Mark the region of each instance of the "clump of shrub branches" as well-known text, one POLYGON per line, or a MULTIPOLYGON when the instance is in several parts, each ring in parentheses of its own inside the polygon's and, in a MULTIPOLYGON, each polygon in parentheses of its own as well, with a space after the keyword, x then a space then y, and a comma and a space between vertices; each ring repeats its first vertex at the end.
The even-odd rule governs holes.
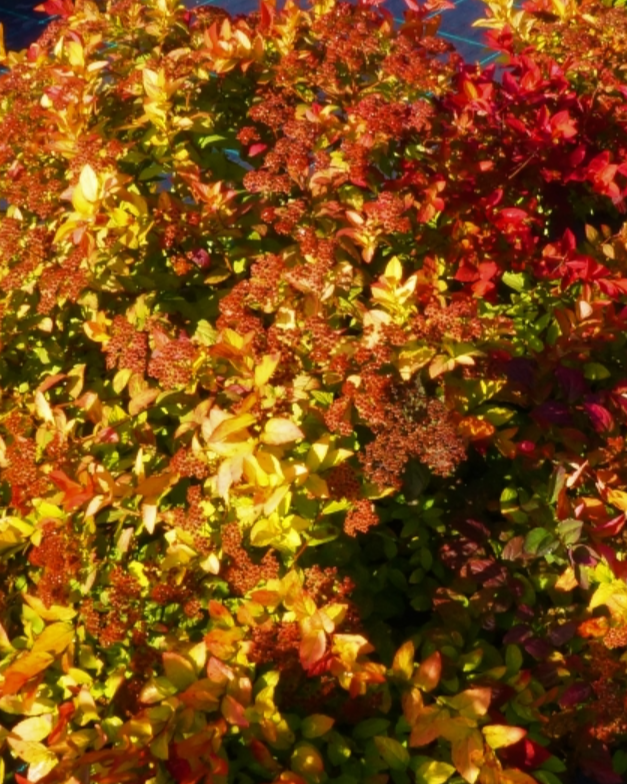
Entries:
POLYGON ((189 12, 175 0, 48 0, 42 9, 58 16, 28 51, 1 53, 7 71, 0 79, 0 735, 5 782, 93 784, 326 784, 561 784, 580 768, 603 784, 618 784, 625 769, 627 598, 624 534, 627 510, 626 423, 627 234, 622 226, 627 179, 626 15, 593 1, 538 0, 523 10, 492 1, 485 24, 502 61, 484 70, 464 63, 437 34, 437 4, 411 1, 400 25, 378 4, 315 0, 307 9, 265 1, 247 18, 208 6, 189 12))

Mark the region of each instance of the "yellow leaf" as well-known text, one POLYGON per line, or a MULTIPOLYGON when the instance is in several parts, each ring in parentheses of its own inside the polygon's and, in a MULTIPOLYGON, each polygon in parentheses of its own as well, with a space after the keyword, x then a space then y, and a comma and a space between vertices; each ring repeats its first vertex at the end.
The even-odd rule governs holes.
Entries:
POLYGON ((415 648, 413 643, 410 639, 402 645, 397 652, 393 660, 392 669, 395 675, 409 681, 413 673, 414 665, 415 648))
POLYGON ((73 608, 57 605, 52 605, 48 608, 39 598, 23 593, 22 597, 31 608, 45 621, 68 621, 72 619, 76 616, 76 612, 73 608))
POLYGON ((82 193, 87 200, 93 203, 97 201, 99 196, 99 184, 98 177, 93 168, 87 163, 82 169, 79 178, 79 183, 82 193))
POLYGON ((66 43, 66 49, 70 65, 78 69, 83 69, 85 64, 83 47, 79 42, 72 40, 67 42, 66 43))
POLYGON ((403 268, 397 256, 394 256, 388 263, 385 268, 384 277, 388 280, 397 285, 402 280, 403 274, 403 268))
POLYGON ((291 420, 283 418, 272 418, 267 422, 261 437, 262 442, 269 445, 280 445, 292 442, 304 438, 304 434, 297 425, 294 424, 291 420))
POLYGON ((416 780, 417 784, 444 784, 455 772, 455 767, 445 762, 433 760, 422 763, 416 770, 416 780))
POLYGON ((35 716, 21 721, 12 728, 11 732, 23 740, 28 741, 41 741, 49 735, 52 729, 53 723, 53 718, 51 713, 45 715, 35 716))
POLYGON ((8 742, 15 754, 25 762, 29 764, 29 768, 27 776, 27 781, 34 782, 44 777, 56 766, 58 761, 56 755, 41 743, 32 741, 26 741, 16 738, 8 737, 8 742))
POLYGON ((2 23, 0 23, 0 63, 6 62, 6 52, 4 42, 4 31, 2 23))
POLYGON ((175 652, 164 652, 163 657, 163 663, 166 678, 180 691, 183 691, 197 681, 195 670, 191 662, 182 655, 175 652))
POLYGON ((627 492, 616 490, 610 489, 607 493, 607 499, 610 504, 615 507, 623 511, 627 511, 627 492))
POLYGON ((55 420, 50 405, 41 391, 37 391, 35 395, 35 407, 37 415, 46 422, 54 424, 55 420))
POLYGON ((446 704, 459 712, 461 716, 467 717, 473 719, 485 715, 490 704, 492 692, 490 688, 484 687, 476 687, 464 691, 454 697, 446 698, 446 704))
POLYGON ((252 425, 256 423, 256 417, 250 413, 243 413, 245 414, 224 419, 211 433, 207 441, 208 445, 220 442, 252 425))
POLYGON ((45 628, 41 634, 36 639, 32 649, 32 653, 50 653, 56 656, 62 653, 72 641, 74 636, 75 630, 71 624, 62 622, 56 622, 45 628))
POLYGON ((143 84, 146 94, 151 100, 159 102, 165 100, 167 97, 164 91, 165 81, 165 75, 163 71, 156 72, 150 69, 146 68, 142 70, 143 84))
POLYGON ((495 749, 515 744, 527 735, 527 730, 519 727, 504 725, 488 725, 481 728, 487 743, 491 748, 495 749))
POLYGON ((271 355, 265 355, 255 369, 254 374, 255 386, 260 387, 264 386, 269 380, 277 368, 280 361, 280 354, 276 353, 271 355))

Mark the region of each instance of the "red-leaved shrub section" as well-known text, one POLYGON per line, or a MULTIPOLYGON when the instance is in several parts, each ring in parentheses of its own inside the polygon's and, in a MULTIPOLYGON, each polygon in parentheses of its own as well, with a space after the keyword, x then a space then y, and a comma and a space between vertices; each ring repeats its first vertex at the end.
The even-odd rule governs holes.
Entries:
POLYGON ((0 732, 5 781, 17 784, 257 784, 567 784, 583 772, 601 784, 618 784, 625 769, 627 612, 625 424, 627 415, 627 231, 621 228, 627 190, 627 15, 592 1, 539 0, 522 12, 493 1, 485 25, 504 56, 498 70, 466 66, 437 35, 436 4, 409 4, 402 26, 378 5, 316 0, 304 11, 290 0, 281 11, 269 0, 247 18, 206 6, 191 13, 175 0, 47 0, 42 9, 58 16, 30 50, 2 55, 8 70, 0 79, 0 732))

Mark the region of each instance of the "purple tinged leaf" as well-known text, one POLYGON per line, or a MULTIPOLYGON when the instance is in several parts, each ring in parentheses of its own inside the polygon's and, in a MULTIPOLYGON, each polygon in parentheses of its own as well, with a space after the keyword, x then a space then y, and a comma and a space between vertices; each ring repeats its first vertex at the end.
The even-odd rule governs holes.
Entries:
POLYGON ((604 407, 596 403, 587 403, 584 404, 584 409, 590 419, 595 430, 600 433, 612 431, 614 427, 614 420, 610 412, 604 407))
POLYGON ((201 248, 193 251, 191 256, 191 260, 195 265, 201 269, 206 269, 210 266, 211 262, 211 257, 205 249, 201 248))
POLYGON ((563 645, 572 639, 578 626, 573 622, 565 622, 567 623, 557 624, 548 632, 548 637, 551 643, 557 646, 563 645))
POLYGON ((504 635, 503 642, 506 644, 520 644, 532 637, 533 633, 531 628, 526 624, 519 624, 511 629, 504 635))
POLYGON ((552 425, 563 426, 568 426, 572 424, 572 418, 568 406, 564 403, 556 401, 546 401, 533 411, 532 416, 538 423, 542 427, 548 427, 552 425))
POLYGON ((530 655, 539 660, 546 659, 553 651, 553 647, 545 640, 534 638, 535 639, 528 640, 523 643, 523 647, 530 655))
POLYGON ((536 363, 531 360, 523 358, 514 358, 506 365, 506 371, 508 379, 530 389, 533 386, 535 378, 536 363))
POLYGON ((517 607, 516 614, 517 618, 521 620, 533 620, 535 616, 534 610, 529 606, 525 604, 521 604, 517 607))
POLYGON ((579 682, 570 685, 559 700, 560 707, 564 709, 576 706, 586 701, 591 692, 590 684, 579 682))
POLYGON ((588 386, 582 372, 578 370, 561 366, 556 370, 555 375, 569 403, 571 403, 582 397, 588 390, 588 386))

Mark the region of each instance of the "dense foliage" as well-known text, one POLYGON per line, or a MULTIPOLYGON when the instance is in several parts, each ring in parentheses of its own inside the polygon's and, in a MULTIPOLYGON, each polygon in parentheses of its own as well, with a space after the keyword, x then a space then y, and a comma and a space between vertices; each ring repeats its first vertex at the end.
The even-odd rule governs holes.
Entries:
POLYGON ((627 380, 627 229, 622 229, 627 191, 627 15, 591 0, 534 0, 523 11, 493 0, 485 25, 504 62, 484 70, 463 63, 437 35, 437 4, 410 1, 402 26, 376 4, 315 0, 309 9, 262 0, 259 12, 244 18, 208 6, 191 13, 171 0, 48 0, 42 8, 59 16, 26 52, 0 54, 9 71, 0 78, 0 730, 6 782, 96 784, 325 784, 561 784, 580 768, 601 784, 617 784, 627 767, 627 565, 625 561, 627 380))

